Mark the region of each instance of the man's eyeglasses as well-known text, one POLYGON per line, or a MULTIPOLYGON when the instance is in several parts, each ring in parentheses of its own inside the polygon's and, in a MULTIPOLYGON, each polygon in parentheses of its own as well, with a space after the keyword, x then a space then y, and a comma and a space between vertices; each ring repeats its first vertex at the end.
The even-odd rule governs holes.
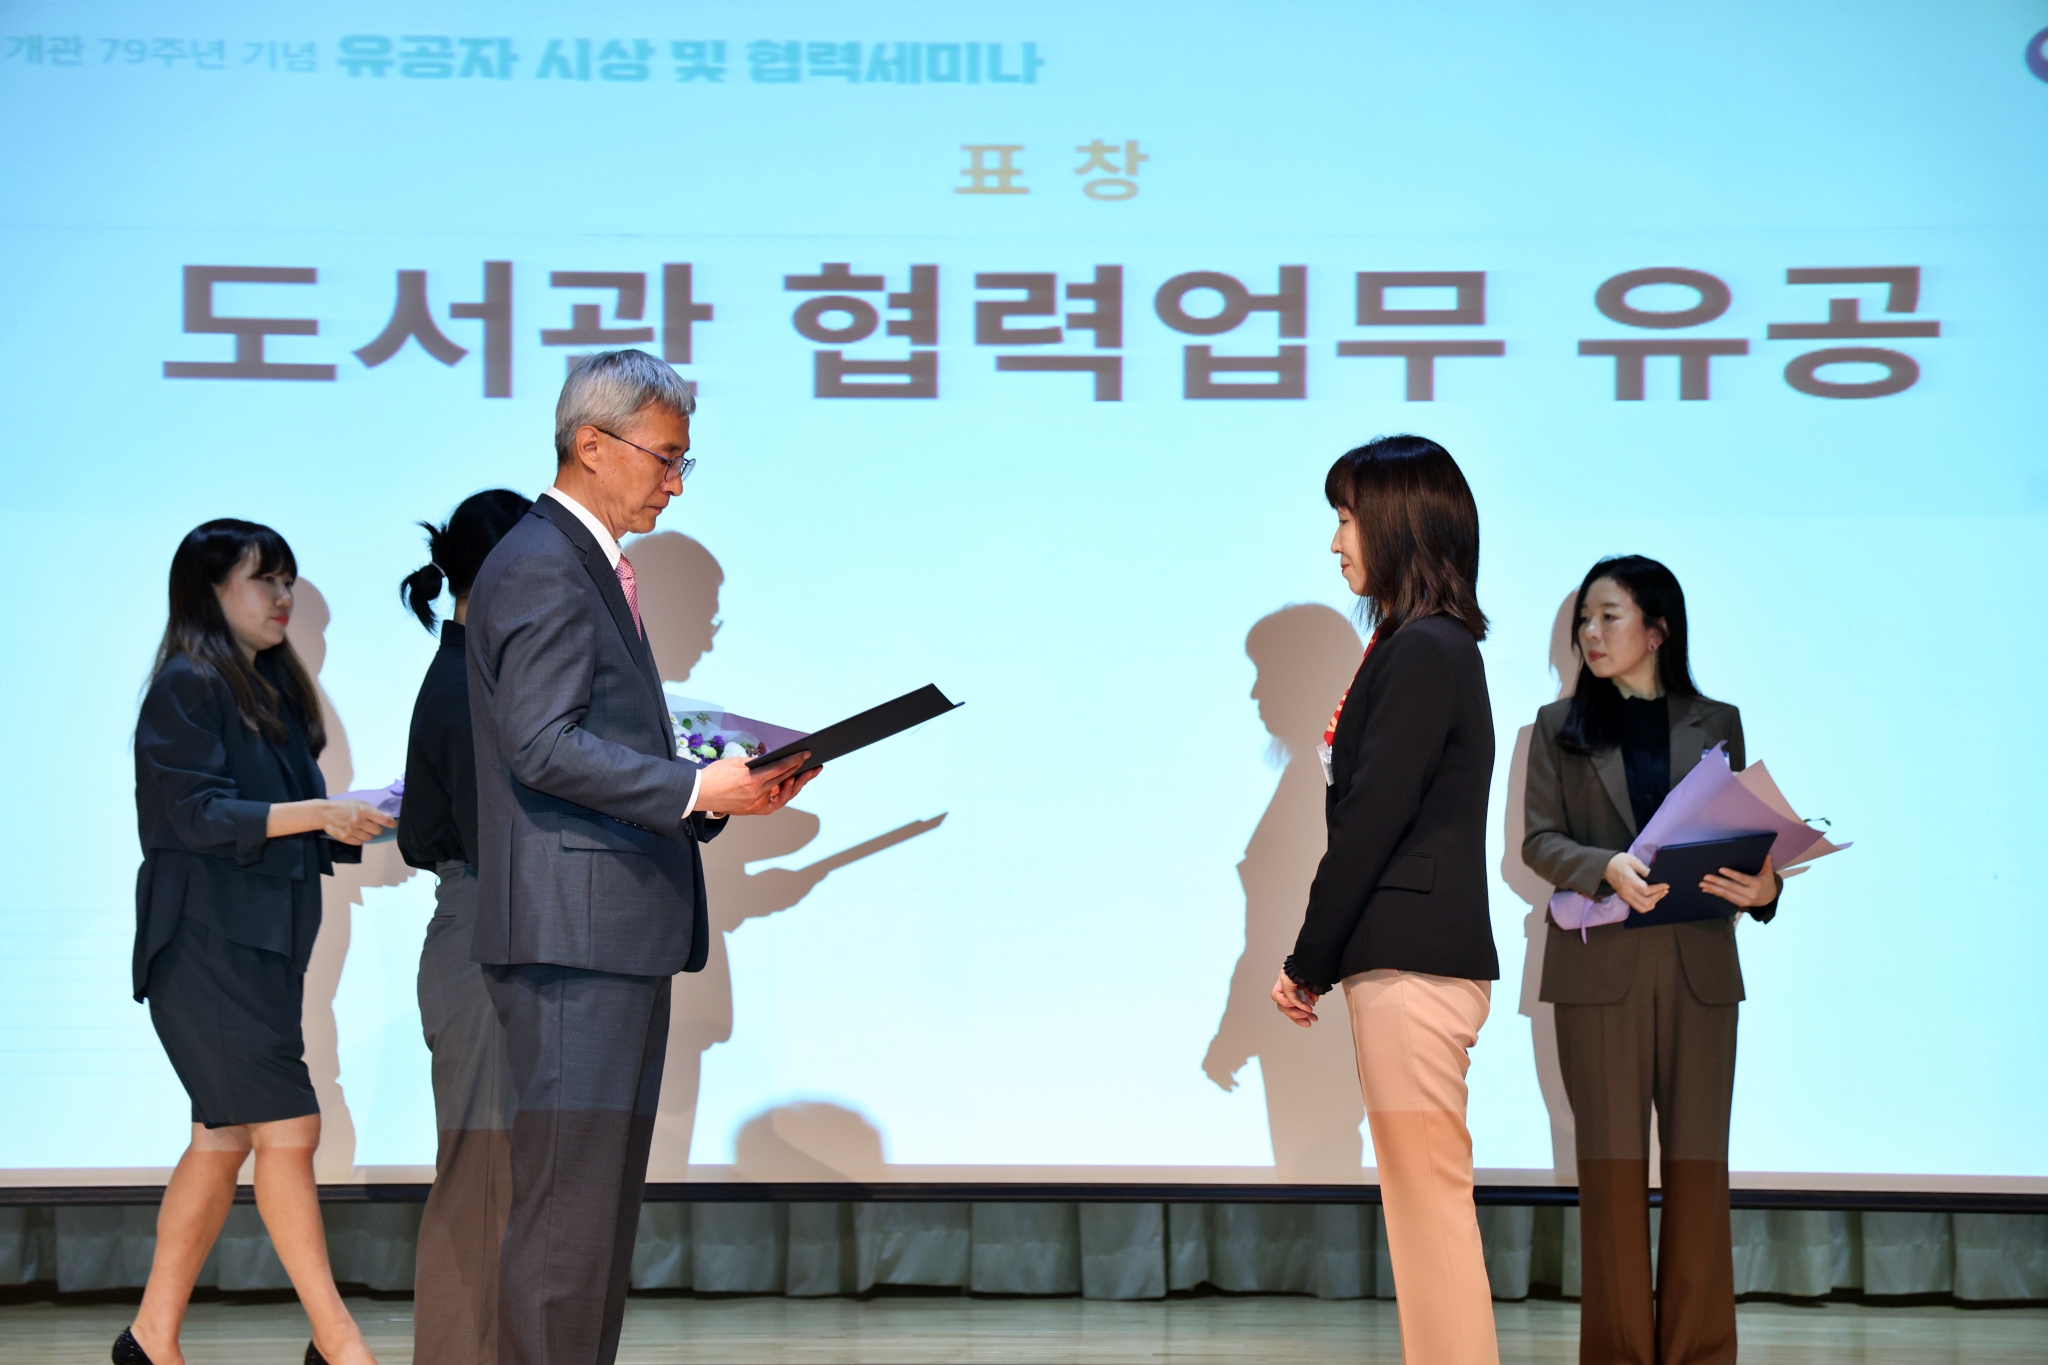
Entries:
POLYGON ((665 465, 664 483, 671 474, 680 482, 686 481, 697 463, 696 459, 685 454, 670 457, 662 455, 605 429, 592 426, 600 433, 643 452, 665 465))

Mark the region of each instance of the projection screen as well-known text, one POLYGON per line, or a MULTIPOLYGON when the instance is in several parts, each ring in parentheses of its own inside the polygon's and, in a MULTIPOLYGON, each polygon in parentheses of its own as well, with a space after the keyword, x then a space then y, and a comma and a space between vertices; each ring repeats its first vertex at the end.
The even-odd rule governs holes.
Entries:
MULTIPOLYGON (((630 545, 657 658, 675 693, 804 730, 932 682, 965 707, 831 768, 786 814, 736 825, 706 851, 715 941, 707 970, 679 980, 652 1179, 1330 1184, 1374 1179, 1341 1009, 1306 1036, 1266 1003, 1324 836, 1314 741, 1362 648, 1320 488, 1331 459, 1374 433, 1420 431, 1457 455, 1482 509, 1485 657, 1499 745, 1489 818, 1500 979, 1468 1079, 1481 1182, 1570 1184, 1570 1119, 1535 981, 1545 887, 1518 858, 1526 727, 1573 672, 1563 610, 1597 556, 1639 551, 1670 563, 1688 590, 1700 685, 1742 708, 1749 744, 1800 810, 1855 846, 1788 883, 1778 920, 1739 929, 1746 978, 1731 1160, 1738 1186, 2048 1192, 2048 933, 2039 604, 2048 585, 2040 389, 2048 369, 2048 22, 2037 5, 887 4, 6 4, 0 385, 6 394, 0 860, 0 1182, 64 1186, 159 1181, 186 1141, 187 1102, 127 984, 136 864, 130 743, 178 537, 207 517, 241 515, 282 530, 303 573, 295 637, 330 706, 329 789, 377 787, 400 775, 412 698, 435 645, 395 595, 426 554, 419 527, 479 488, 548 485, 553 401, 574 356, 639 345, 700 384, 697 473, 656 532, 630 545)), ((427 1180, 436 1136, 413 978, 434 888, 385 842, 330 882, 306 1010, 330 1182, 427 1180)))

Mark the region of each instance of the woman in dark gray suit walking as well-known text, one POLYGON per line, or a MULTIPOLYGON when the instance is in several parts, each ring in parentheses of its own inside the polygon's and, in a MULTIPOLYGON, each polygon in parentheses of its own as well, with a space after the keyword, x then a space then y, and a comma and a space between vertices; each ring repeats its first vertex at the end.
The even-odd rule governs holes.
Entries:
MULTIPOLYGON (((1734 933, 1739 912, 1765 922, 1774 916, 1780 882, 1767 861, 1755 877, 1724 867, 1700 886, 1731 905, 1726 919, 1635 927, 1618 923, 1572 932, 1549 925, 1539 998, 1555 1005, 1560 1064, 1575 1123, 1583 1271, 1581 1365, 1734 1365, 1736 1340, 1727 1161, 1739 1001, 1745 998, 1734 933), (1648 1125, 1654 1102, 1661 1140, 1663 1213, 1653 1294, 1648 1229, 1648 1125)), ((1644 880, 1650 869, 1626 850, 1666 796, 1714 744, 1726 742, 1731 768, 1745 766, 1743 728, 1736 707, 1701 696, 1690 673, 1685 597, 1668 567, 1639 555, 1595 563, 1577 593, 1575 645, 1583 662, 1571 696, 1540 708, 1533 734, 1526 790, 1525 864, 1554 885, 1598 898, 1614 892, 1635 912, 1648 912, 1670 889, 1644 880)))
POLYGON ((286 638, 297 568, 289 545, 268 526, 222 518, 187 534, 171 561, 168 623, 135 733, 136 797, 143 861, 138 878, 133 984, 191 1101, 192 1138, 164 1191, 150 1276, 134 1322, 113 1344, 114 1365, 180 1365, 180 1329, 191 1290, 232 1204, 239 1167, 253 1149, 258 1210, 313 1327, 306 1361, 374 1362, 331 1277, 312 1166, 320 1131, 319 1107, 305 1062, 301 1020, 303 979, 320 925, 321 876, 392 821, 364 802, 328 800, 316 759, 326 740, 314 684, 286 638))
POLYGON ((438 528, 426 522, 431 562, 406 578, 400 593, 426 629, 436 630, 434 603, 445 586, 454 596, 453 616, 438 626, 440 646, 419 691, 411 721, 399 846, 406 863, 437 874, 436 908, 422 948, 417 987, 424 1037, 430 1050, 438 1134, 435 1180, 423 1212, 415 1266, 414 1365, 496 1365, 499 1253, 511 1194, 510 1131, 516 1101, 502 1030, 470 946, 477 905, 478 797, 465 651, 468 593, 486 557, 532 503, 509 489, 474 493, 438 528))

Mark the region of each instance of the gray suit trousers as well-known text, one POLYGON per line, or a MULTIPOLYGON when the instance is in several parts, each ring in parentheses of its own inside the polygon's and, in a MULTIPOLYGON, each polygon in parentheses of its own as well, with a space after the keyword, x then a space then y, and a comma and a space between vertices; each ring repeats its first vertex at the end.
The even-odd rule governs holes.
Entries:
POLYGON ((511 1196, 510 1135, 515 1097, 502 1030, 483 970, 470 955, 478 885, 474 868, 453 860, 438 865, 437 908, 427 930, 417 981, 424 1036, 432 1056, 432 1080, 439 1132, 435 1178, 422 1215, 415 1266, 414 1365, 496 1365, 499 1254, 511 1196))
POLYGON ((501 1255, 498 1344, 500 1365, 610 1365, 616 1358, 661 1081, 670 1017, 671 977, 614 974, 545 964, 482 967, 504 1030, 519 1102, 512 1126, 512 1201, 501 1255))

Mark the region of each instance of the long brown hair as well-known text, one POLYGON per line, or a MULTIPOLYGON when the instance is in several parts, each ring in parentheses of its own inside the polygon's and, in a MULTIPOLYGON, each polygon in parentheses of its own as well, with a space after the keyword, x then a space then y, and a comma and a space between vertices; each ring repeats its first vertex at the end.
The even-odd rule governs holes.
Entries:
POLYGON ((220 679, 230 690, 242 721, 275 742, 283 742, 289 733, 281 707, 288 704, 296 712, 315 757, 323 750, 326 738, 315 685, 289 640, 257 656, 270 656, 284 677, 281 690, 246 661, 229 627, 216 590, 254 552, 257 576, 281 572, 296 579, 296 560, 287 542, 269 526, 225 517, 204 523, 187 534, 174 554, 169 575, 169 617, 152 672, 152 679, 174 655, 186 657, 201 673, 220 679))
POLYGON ((1340 456, 1326 475, 1325 492, 1331 506, 1348 512, 1360 529, 1367 581, 1366 619, 1378 631, 1390 632, 1416 619, 1437 614, 1449 615, 1482 640, 1489 626, 1475 595, 1479 561, 1479 524, 1475 500, 1457 464, 1443 447, 1423 437, 1405 434, 1379 437, 1340 456))

